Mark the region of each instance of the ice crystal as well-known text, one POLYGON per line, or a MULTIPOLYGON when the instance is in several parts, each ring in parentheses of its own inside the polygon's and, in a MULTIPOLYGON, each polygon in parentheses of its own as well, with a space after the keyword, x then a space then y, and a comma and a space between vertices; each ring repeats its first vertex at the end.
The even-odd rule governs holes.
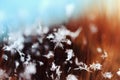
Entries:
POLYGON ((78 80, 76 76, 72 74, 69 74, 66 78, 66 80, 78 80))
POLYGON ((111 72, 106 72, 102 74, 104 78, 109 79, 111 79, 113 76, 111 72))
POLYGON ((93 69, 94 71, 99 70, 101 70, 102 65, 99 63, 94 63, 90 65, 90 69, 93 69))

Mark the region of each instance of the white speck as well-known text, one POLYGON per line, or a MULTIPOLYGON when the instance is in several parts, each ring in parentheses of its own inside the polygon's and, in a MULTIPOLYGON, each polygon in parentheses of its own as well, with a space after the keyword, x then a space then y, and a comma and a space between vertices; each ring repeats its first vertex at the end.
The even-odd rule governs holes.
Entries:
POLYGON ((25 60, 25 54, 18 50, 18 52, 20 56, 20 59, 23 63, 25 60))
POLYGON ((50 70, 52 71, 55 71, 57 67, 53 61, 52 66, 50 70))
POLYGON ((17 61, 15 61, 15 63, 16 69, 19 65, 19 62, 17 61))
POLYGON ((66 80, 78 80, 76 76, 72 74, 69 74, 66 78, 66 80))
POLYGON ((111 79, 113 75, 112 74, 111 72, 106 72, 102 74, 104 78, 109 79, 111 79))
POLYGON ((69 42, 67 38, 66 40, 66 36, 70 36, 74 39, 78 36, 82 29, 80 28, 75 32, 71 32, 68 30, 63 26, 60 26, 62 27, 58 29, 58 31, 53 33, 54 35, 54 39, 50 40, 55 43, 55 47, 54 48, 58 47, 62 47, 63 49, 63 44, 62 43, 66 42, 64 43, 68 42, 66 43, 71 44, 70 40, 69 42))
POLYGON ((97 52, 102 53, 102 50, 99 46, 97 49, 97 52))
POLYGON ((40 56, 40 52, 38 50, 36 53, 37 56, 40 56))
POLYGON ((78 61, 78 58, 75 58, 75 61, 76 65, 80 65, 82 63, 78 61))
POLYGON ((46 37, 49 39, 54 39, 54 35, 52 34, 50 34, 46 37))
POLYGON ((24 38, 21 32, 17 32, 19 33, 9 33, 8 41, 8 45, 6 45, 2 48, 7 51, 12 51, 10 52, 14 53, 15 49, 18 50, 22 50, 24 48, 23 41, 24 43, 24 38))
POLYGON ((38 48, 39 44, 40 43, 34 43, 32 46, 32 48, 38 48))
POLYGON ((25 71, 24 72, 20 74, 20 76, 28 80, 31 80, 31 75, 36 73, 36 64, 34 63, 29 63, 29 64, 25 66, 25 71))
POLYGON ((74 4, 67 4, 66 9, 66 13, 67 17, 71 17, 73 13, 75 7, 74 4))
POLYGON ((3 59, 8 60, 8 56, 4 54, 2 56, 3 59))
POLYGON ((120 76, 120 69, 117 71, 117 75, 120 76))
POLYGON ((44 63, 40 61, 39 62, 40 66, 44 65, 44 63))
POLYGON ((94 71, 97 70, 101 70, 102 65, 99 63, 94 63, 90 65, 90 69, 93 69, 94 71))
POLYGON ((78 65, 78 68, 73 69, 76 70, 84 70, 89 71, 89 68, 87 64, 86 66, 86 64, 82 62, 78 62, 78 58, 76 58, 75 61, 76 65, 78 65))
POLYGON ((56 72, 57 76, 55 80, 60 80, 60 76, 62 72, 61 70, 60 72, 60 66, 58 66, 56 70, 56 72))
POLYGON ((74 55, 74 53, 72 49, 67 49, 66 51, 67 55, 67 59, 65 60, 69 61, 74 55))
POLYGON ((23 63, 25 61, 25 57, 23 56, 21 56, 20 59, 23 63))
POLYGON ((79 28, 74 32, 69 32, 69 34, 73 39, 77 38, 82 30, 81 26, 80 28, 79 28))
MULTIPOLYGON (((30 59, 31 61, 31 56, 29 55, 27 55, 26 62, 25 60, 24 64, 29 64, 30 59)), ((22 59, 23 57, 22 63, 24 61, 25 57, 23 55, 22 59)))
POLYGON ((94 25, 96 24, 90 24, 90 26, 89 27, 91 32, 94 33, 98 32, 98 30, 96 26, 94 25))
POLYGON ((45 57, 49 59, 49 58, 54 57, 53 51, 48 51, 50 52, 46 55, 44 55, 45 57))
POLYGON ((66 43, 69 45, 73 44, 72 43, 71 41, 67 39, 66 43))
POLYGON ((105 53, 100 56, 104 59, 109 56, 108 55, 108 54, 105 50, 104 52, 105 53))
POLYGON ((51 76, 52 80, 54 80, 54 75, 52 74, 51 76))

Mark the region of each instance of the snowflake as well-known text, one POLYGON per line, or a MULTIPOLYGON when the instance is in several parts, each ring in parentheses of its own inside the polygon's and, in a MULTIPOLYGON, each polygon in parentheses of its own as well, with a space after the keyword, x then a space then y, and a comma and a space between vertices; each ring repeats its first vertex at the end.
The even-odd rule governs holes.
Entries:
POLYGON ((106 72, 102 74, 104 78, 109 79, 111 79, 113 76, 111 72, 106 72))
POLYGON ((33 63, 30 62, 29 64, 25 65, 25 67, 24 72, 20 74, 20 77, 24 78, 28 80, 31 80, 32 75, 36 73, 36 65, 37 64, 33 63))
POLYGON ((78 80, 76 76, 72 74, 69 74, 66 78, 66 80, 78 80))
POLYGON ((73 69, 76 70, 84 70, 89 71, 89 68, 87 64, 86 66, 86 64, 82 62, 78 62, 78 57, 77 59, 76 57, 75 62, 78 66, 78 68, 73 69))
POLYGON ((48 51, 50 52, 46 55, 43 56, 47 58, 50 59, 52 57, 54 57, 54 55, 53 51, 48 51))
POLYGON ((53 39, 51 40, 54 44, 55 42, 55 48, 58 47, 64 48, 63 47, 63 43, 68 43, 66 44, 71 45, 71 41, 65 37, 67 36, 71 36, 73 39, 77 37, 79 34, 81 30, 82 29, 79 29, 75 32, 71 32, 68 30, 63 26, 60 26, 62 27, 57 30, 59 31, 52 33, 54 34, 50 34, 46 37, 49 39, 53 39))
POLYGON ((67 42, 69 43, 68 44, 71 42, 68 42, 70 40, 66 39, 66 36, 69 34, 66 32, 69 32, 65 29, 61 28, 59 29, 57 30, 59 31, 52 33, 54 34, 50 34, 46 37, 49 39, 53 39, 51 40, 54 44, 55 42, 55 48, 58 47, 62 47, 63 49, 63 44, 61 43, 67 42))
POLYGON ((105 53, 100 56, 104 59, 109 56, 108 55, 108 54, 105 50, 104 52, 105 53))
POLYGON ((60 71, 60 66, 58 66, 56 70, 56 72, 57 76, 55 80, 60 80, 60 78, 62 71, 60 71))
POLYGON ((120 67, 118 71, 117 70, 117 75, 120 76, 120 67))
POLYGON ((67 59, 65 60, 69 61, 74 55, 74 53, 72 49, 67 49, 66 51, 67 55, 67 59))
POLYGON ((97 70, 101 70, 102 65, 99 63, 94 63, 90 65, 90 69, 93 69, 94 71, 97 70))

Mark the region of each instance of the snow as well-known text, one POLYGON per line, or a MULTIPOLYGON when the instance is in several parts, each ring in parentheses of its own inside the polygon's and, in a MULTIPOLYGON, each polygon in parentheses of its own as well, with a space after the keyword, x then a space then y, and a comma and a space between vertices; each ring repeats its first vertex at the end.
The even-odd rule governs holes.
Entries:
POLYGON ((32 48, 38 48, 39 44, 40 43, 34 43, 32 46, 32 48))
POLYGON ((99 46, 97 49, 97 52, 102 53, 102 50, 99 46))
POLYGON ((78 80, 76 76, 72 74, 69 74, 66 78, 66 80, 78 80))
POLYGON ((55 71, 57 67, 53 61, 52 66, 50 70, 52 71, 55 71))
POLYGON ((103 52, 105 53, 100 56, 104 59, 108 57, 108 53, 105 51, 103 52))
POLYGON ((120 76, 120 69, 117 71, 117 75, 120 76))
POLYGON ((39 65, 41 66, 45 64, 41 61, 39 61, 39 65))
POLYGON ((78 68, 73 69, 76 70, 84 70, 89 71, 89 68, 87 64, 86 66, 86 64, 82 62, 78 62, 78 58, 76 58, 75 61, 76 65, 78 65, 78 68))
POLYGON ((89 27, 91 32, 93 33, 97 33, 98 31, 98 30, 95 24, 90 24, 90 26, 89 27))
POLYGON ((22 53, 19 49, 18 52, 20 56, 20 59, 23 63, 25 60, 25 55, 26 54, 22 53))
POLYGON ((60 71, 60 66, 58 66, 56 70, 56 72, 57 76, 55 80, 60 80, 60 78, 62 71, 60 71))
POLYGON ((55 36, 52 34, 50 34, 46 37, 49 39, 54 39, 55 36))
POLYGON ((43 56, 47 58, 50 59, 52 57, 54 57, 53 51, 48 51, 50 52, 46 55, 43 56))
POLYGON ((101 70, 102 65, 99 63, 94 63, 90 65, 90 69, 93 69, 94 71, 99 70, 101 70))
POLYGON ((48 39, 52 39, 51 42, 55 43, 55 47, 53 48, 59 47, 63 48, 63 44, 61 43, 66 43, 70 45, 71 45, 71 41, 68 39, 66 39, 66 36, 70 36, 74 39, 79 35, 82 29, 80 27, 76 32, 72 32, 65 28, 65 26, 61 26, 58 30, 59 31, 54 32, 54 33, 47 36, 48 39))
POLYGON ((73 44, 72 43, 71 41, 67 39, 66 43, 69 45, 73 44))
MULTIPOLYGON (((31 56, 29 55, 27 55, 26 62, 25 60, 24 64, 29 64, 30 59, 31 61, 31 56)), ((23 58, 22 62, 23 60, 24 62, 24 58, 25 57, 20 57, 23 58)))
POLYGON ((6 51, 11 51, 11 53, 15 53, 15 50, 22 50, 24 48, 23 41, 24 43, 24 38, 21 32, 17 32, 19 33, 9 33, 8 41, 8 45, 4 45, 3 49, 6 51))
POLYGON ((72 49, 68 49, 65 51, 67 54, 67 59, 65 60, 69 61, 74 55, 73 50, 72 49))
POLYGON ((36 73, 36 64, 34 63, 29 63, 29 64, 25 66, 25 71, 24 72, 20 74, 20 76, 28 80, 31 80, 31 75, 36 73))
POLYGON ((15 61, 15 64, 16 68, 20 65, 18 61, 15 61))
POLYGON ((4 54, 2 56, 3 59, 8 60, 8 56, 4 54))
POLYGON ((113 76, 111 72, 106 72, 102 74, 104 78, 109 79, 111 79, 113 76))

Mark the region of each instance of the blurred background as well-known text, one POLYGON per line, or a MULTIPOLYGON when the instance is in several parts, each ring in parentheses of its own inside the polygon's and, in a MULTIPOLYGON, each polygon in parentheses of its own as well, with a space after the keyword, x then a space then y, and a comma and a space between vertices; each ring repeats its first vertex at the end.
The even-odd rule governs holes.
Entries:
POLYGON ((26 27, 31 27, 32 24, 40 23, 45 26, 49 26, 55 24, 60 24, 69 21, 69 19, 74 19, 82 17, 86 15, 90 16, 92 18, 96 17, 93 15, 95 14, 100 15, 105 14, 109 19, 111 16, 115 16, 119 18, 118 19, 120 18, 120 7, 119 9, 120 1, 118 0, 82 0, 33 0, 0 0, 0 36, 2 36, 9 32, 14 31, 22 30, 23 29, 26 27))

